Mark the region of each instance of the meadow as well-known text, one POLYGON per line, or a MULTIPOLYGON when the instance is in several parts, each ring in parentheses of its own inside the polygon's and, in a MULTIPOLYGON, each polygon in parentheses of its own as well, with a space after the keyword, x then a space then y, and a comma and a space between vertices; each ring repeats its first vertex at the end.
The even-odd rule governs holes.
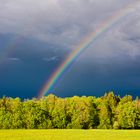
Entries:
POLYGON ((138 130, 75 130, 71 129, 73 130, 0 130, 0 140, 140 140, 140 131, 138 130))

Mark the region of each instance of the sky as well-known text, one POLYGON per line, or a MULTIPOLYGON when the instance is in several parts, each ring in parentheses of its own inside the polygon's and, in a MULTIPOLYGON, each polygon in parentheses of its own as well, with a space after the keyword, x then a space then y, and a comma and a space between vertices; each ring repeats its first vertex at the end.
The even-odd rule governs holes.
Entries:
MULTIPOLYGON (((48 80, 50 76, 60 65, 66 58, 89 33, 95 31, 98 26, 115 13, 127 5, 138 0, 61 0, 0 0, 0 97, 5 96, 25 98, 30 98, 37 97, 43 86, 48 80)), ((126 94, 130 94, 134 96, 139 96, 140 90, 140 22, 140 3, 132 7, 133 11, 123 18, 110 28, 97 39, 83 52, 80 55, 58 80, 56 84, 52 88, 52 92, 56 95, 62 97, 67 97, 76 95, 81 96, 85 95, 88 96, 102 96, 105 92, 112 91, 122 96, 126 94)))

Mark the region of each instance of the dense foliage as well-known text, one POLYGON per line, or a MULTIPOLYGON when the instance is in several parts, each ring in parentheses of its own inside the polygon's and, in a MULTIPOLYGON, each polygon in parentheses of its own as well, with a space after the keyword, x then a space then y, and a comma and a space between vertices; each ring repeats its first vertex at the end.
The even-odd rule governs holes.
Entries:
POLYGON ((88 97, 80 97, 76 96, 69 98, 59 98, 52 94, 48 95, 47 97, 43 97, 40 99, 25 100, 23 101, 19 98, 14 98, 16 99, 4 97, 0 99, 0 129, 23 129, 21 128, 28 129, 98 129, 140 129, 140 101, 137 97, 134 101, 131 95, 127 95, 122 98, 113 94, 113 92, 109 92, 102 97, 98 98, 92 96, 88 97))

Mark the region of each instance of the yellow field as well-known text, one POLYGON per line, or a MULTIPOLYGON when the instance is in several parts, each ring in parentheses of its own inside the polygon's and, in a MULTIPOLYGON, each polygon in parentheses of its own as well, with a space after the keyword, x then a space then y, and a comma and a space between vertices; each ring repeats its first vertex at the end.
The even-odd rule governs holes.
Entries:
POLYGON ((129 130, 131 131, 125 130, 0 130, 0 140, 140 140, 140 131, 136 130, 129 130))

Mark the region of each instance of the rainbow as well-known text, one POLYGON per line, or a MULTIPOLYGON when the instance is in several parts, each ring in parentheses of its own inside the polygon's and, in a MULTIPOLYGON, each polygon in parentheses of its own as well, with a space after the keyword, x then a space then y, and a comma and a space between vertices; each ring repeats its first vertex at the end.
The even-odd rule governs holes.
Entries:
POLYGON ((7 57, 9 57, 9 56, 18 45, 19 44, 20 44, 23 39, 24 38, 18 35, 16 35, 8 44, 5 48, 5 51, 4 49, 0 55, 0 64, 4 63, 5 62, 7 57))
POLYGON ((121 20, 132 12, 134 12, 134 8, 138 5, 140 1, 136 1, 132 3, 127 5, 120 10, 118 11, 109 18, 99 25, 96 29, 96 30, 91 33, 83 39, 80 43, 67 57, 60 65, 43 86, 41 89, 41 90, 38 95, 38 98, 40 98, 48 93, 57 82, 69 66, 74 62, 77 57, 89 47, 92 43, 104 33, 108 30, 114 25, 116 24, 121 20))

